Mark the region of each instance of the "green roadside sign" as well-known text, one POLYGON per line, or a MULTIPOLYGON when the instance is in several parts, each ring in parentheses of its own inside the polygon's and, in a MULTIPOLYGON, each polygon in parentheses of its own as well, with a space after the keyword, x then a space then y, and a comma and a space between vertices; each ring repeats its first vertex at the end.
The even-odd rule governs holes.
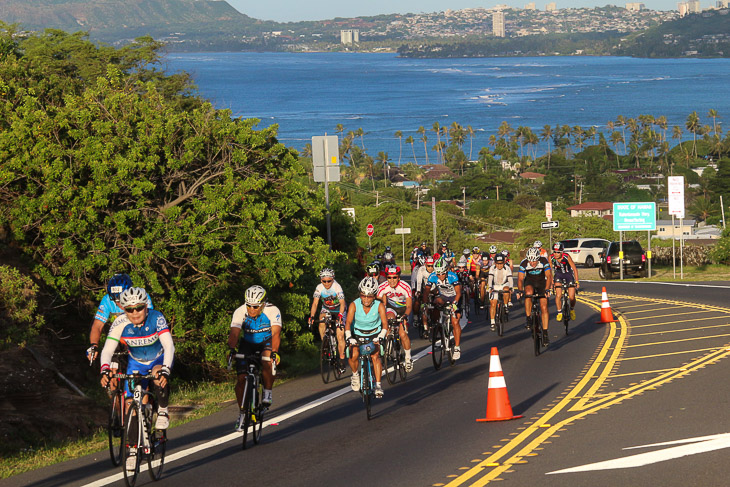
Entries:
POLYGON ((613 203, 613 231, 656 231, 656 202, 629 202, 627 203, 613 203))

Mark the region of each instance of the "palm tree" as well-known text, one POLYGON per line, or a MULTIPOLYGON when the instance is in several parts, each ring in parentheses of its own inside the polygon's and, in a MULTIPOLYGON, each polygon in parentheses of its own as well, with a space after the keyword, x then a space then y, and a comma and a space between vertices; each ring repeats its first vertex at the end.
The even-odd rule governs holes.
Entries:
POLYGON ((361 141, 361 145, 363 150, 365 150, 364 141, 364 137, 365 133, 362 127, 359 127, 355 133, 356 136, 360 137, 361 141))
POLYGON ((388 186, 389 176, 389 158, 387 152, 380 151, 377 158, 377 162, 383 164, 384 179, 384 183, 386 187, 388 186))
POLYGON ((619 149, 619 143, 625 143, 622 133, 616 130, 611 133, 611 142, 615 149, 616 150, 617 166, 620 170, 619 149))
POLYGON ((696 142, 696 136, 701 127, 699 117, 696 111, 693 111, 687 118, 685 126, 693 135, 693 153, 695 158, 697 157, 696 142))
POLYGON ((451 138, 451 144, 455 144, 461 149, 466 140, 466 133, 460 124, 453 122, 449 130, 449 135, 451 138))
POLYGON ((623 146, 624 144, 624 153, 625 155, 627 150, 626 147, 626 143, 625 130, 624 128, 626 123, 625 119, 623 115, 619 115, 617 118, 615 125, 618 127, 621 127, 623 146))
POLYGON ((550 165, 551 151, 550 142, 553 136, 553 132, 550 125, 547 124, 543 126, 543 129, 540 134, 540 137, 542 140, 547 142, 547 170, 550 171, 550 165))
POLYGON ((340 134, 344 133, 345 129, 345 127, 341 124, 337 124, 335 128, 335 130, 336 134, 340 134))
POLYGON ((475 134, 475 132, 472 127, 469 124, 466 128, 466 132, 469 137, 470 144, 470 148, 469 159, 471 162, 472 158, 473 138, 475 134))
POLYGON ((406 139, 406 143, 411 145, 412 147, 412 151, 414 159, 415 164, 418 164, 414 147, 414 139, 413 137, 409 135, 406 139))
POLYGON ((421 125, 417 131, 421 136, 421 141, 423 142, 426 161, 426 164, 430 163, 429 162, 427 144, 428 139, 425 132, 425 128, 421 125))
POLYGON ((710 109, 708 112, 708 116, 713 119, 713 133, 717 134, 717 127, 716 120, 718 117, 718 113, 716 109, 710 109))
POLYGON ((398 166, 400 166, 402 153, 402 141, 403 135, 402 131, 398 130, 394 133, 395 137, 399 139, 399 153, 398 166))
MULTIPOLYGON (((437 146, 440 147, 440 142, 441 128, 439 122, 434 122, 433 127, 432 125, 432 130, 437 136, 437 146)), ((440 164, 441 160, 441 154, 437 149, 437 155, 438 161, 440 164)))

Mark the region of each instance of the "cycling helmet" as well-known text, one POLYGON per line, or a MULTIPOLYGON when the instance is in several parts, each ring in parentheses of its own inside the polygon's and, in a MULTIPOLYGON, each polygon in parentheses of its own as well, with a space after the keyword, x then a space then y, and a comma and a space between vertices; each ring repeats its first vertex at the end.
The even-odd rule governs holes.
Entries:
POLYGON ((375 296, 378 286, 377 280, 371 277, 367 277, 362 279, 358 287, 360 293, 364 295, 371 296, 375 296))
POLYGON ((534 248, 538 248, 538 249, 542 247, 543 245, 541 241, 537 240, 536 240, 533 245, 534 248))
POLYGON ((434 272, 436 272, 436 274, 443 274, 447 272, 446 269, 446 265, 440 260, 435 264, 434 268, 434 272))
POLYGON ((421 246, 427 246, 427 242, 426 241, 422 241, 421 244, 421 246))
POLYGON ((427 266, 430 265, 434 265, 434 259, 432 257, 428 257, 427 259, 426 257, 426 262, 425 262, 427 266))
POLYGON ((529 261, 535 261, 539 260, 540 256, 540 251, 537 247, 532 247, 527 250, 526 255, 526 259, 529 261))
POLYGON ((266 296, 266 292, 264 288, 257 285, 255 285, 248 288, 245 292, 245 305, 260 305, 264 303, 266 296))
POLYGON ((448 243, 444 241, 442 242, 441 243, 441 248, 448 248, 448 243))
POLYGON ((111 297, 113 301, 118 301, 122 292, 132 287, 133 285, 132 281, 129 275, 121 273, 120 274, 116 274, 108 281, 107 288, 107 294, 111 297))
POLYGON ((425 265, 426 259, 423 255, 419 255, 417 259, 418 264, 421 266, 425 265))
POLYGON ((148 296, 144 288, 140 288, 130 287, 122 292, 119 299, 121 307, 124 308, 137 305, 142 303, 147 304, 148 300, 148 296))
POLYGON ((466 269, 467 265, 466 262, 461 261, 463 262, 457 262, 457 267, 460 269, 466 269))
POLYGON ((504 263, 505 261, 505 256, 501 254, 499 254, 495 256, 495 263, 504 263))
POLYGON ((478 246, 474 246, 472 249, 473 254, 474 253, 478 253, 480 252, 480 248, 478 246))
POLYGON ((379 267, 375 264, 371 264, 366 267, 366 272, 368 275, 372 274, 377 275, 379 272, 379 267))
POLYGON ((491 245, 488 250, 489 252, 489 254, 493 254, 497 253, 498 248, 494 245, 491 245))
POLYGON ((556 242, 553 246, 553 251, 556 252, 562 252, 564 249, 564 247, 562 243, 560 242, 556 242))
POLYGON ((389 276, 394 275, 398 275, 399 276, 401 272, 401 268, 398 266, 389 266, 386 271, 386 274, 389 276))
POLYGON ((333 278, 335 277, 335 273, 333 269, 329 268, 325 268, 320 271, 319 276, 320 278, 324 278, 328 277, 333 278))
POLYGON ((462 253, 464 254, 462 255, 469 256, 471 252, 470 251, 469 249, 465 248, 462 253))
POLYGON ((501 255, 503 255, 505 257, 509 257, 510 253, 507 249, 505 249, 501 251, 501 255))
POLYGON ((484 251, 481 254, 483 259, 488 259, 490 254, 488 253, 490 252, 484 251))
POLYGON ((391 252, 391 248, 390 246, 386 246, 385 248, 385 252, 391 252))

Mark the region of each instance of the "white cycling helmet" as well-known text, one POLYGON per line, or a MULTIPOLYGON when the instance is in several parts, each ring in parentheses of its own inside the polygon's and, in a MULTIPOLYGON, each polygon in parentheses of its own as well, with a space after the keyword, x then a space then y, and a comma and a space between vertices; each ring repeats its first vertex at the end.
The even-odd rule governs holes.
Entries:
POLYGON ((466 248, 462 251, 463 255, 468 256, 471 254, 470 250, 466 248))
POLYGON ((539 260, 540 256, 540 252, 539 248, 534 247, 527 249, 526 255, 526 259, 529 261, 535 261, 539 260))
POLYGON ((538 240, 536 240, 533 245, 534 248, 538 248, 538 249, 542 247, 542 242, 538 240))
POLYGON ((264 288, 257 285, 255 285, 248 288, 245 292, 245 305, 260 305, 264 303, 266 296, 266 292, 264 288))
POLYGON ((442 274, 446 273, 446 266, 439 258, 439 261, 435 264, 434 268, 434 272, 437 274, 442 274))
POLYGON ((371 277, 367 277, 362 279, 358 287, 360 293, 367 296, 373 296, 377 293, 378 284, 377 280, 371 277))
POLYGON ((137 305, 142 303, 147 304, 148 300, 148 296, 144 288, 131 287, 123 291, 120 296, 120 306, 123 308, 137 305))
POLYGON ((335 277, 335 273, 333 269, 329 268, 324 268, 320 271, 319 276, 320 278, 324 278, 328 277, 333 278, 335 277))
POLYGON ((474 253, 478 253, 480 252, 480 248, 478 246, 474 246, 472 249, 473 254, 474 253))
POLYGON ((493 254, 497 253, 498 248, 494 245, 491 245, 488 250, 489 252, 489 254, 493 254))
POLYGON ((461 261, 457 263, 457 267, 460 269, 466 269, 467 265, 466 262, 461 261))

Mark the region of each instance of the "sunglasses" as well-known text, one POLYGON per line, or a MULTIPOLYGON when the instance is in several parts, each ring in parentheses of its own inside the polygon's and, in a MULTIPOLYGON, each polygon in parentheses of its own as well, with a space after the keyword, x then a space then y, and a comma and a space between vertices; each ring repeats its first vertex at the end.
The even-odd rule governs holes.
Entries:
POLYGON ((334 281, 332 280, 323 280, 320 282, 327 284, 327 283, 331 283, 334 281))
POLYGON ((399 279, 399 277, 397 276, 389 276, 386 278, 390 280, 393 279, 399 279))
POLYGON ((255 310, 260 308, 263 306, 261 305, 252 305, 246 304, 247 307, 255 310))
POLYGON ((135 306, 127 307, 124 308, 124 311, 128 313, 137 312, 141 311, 147 307, 147 304, 142 303, 135 306))

